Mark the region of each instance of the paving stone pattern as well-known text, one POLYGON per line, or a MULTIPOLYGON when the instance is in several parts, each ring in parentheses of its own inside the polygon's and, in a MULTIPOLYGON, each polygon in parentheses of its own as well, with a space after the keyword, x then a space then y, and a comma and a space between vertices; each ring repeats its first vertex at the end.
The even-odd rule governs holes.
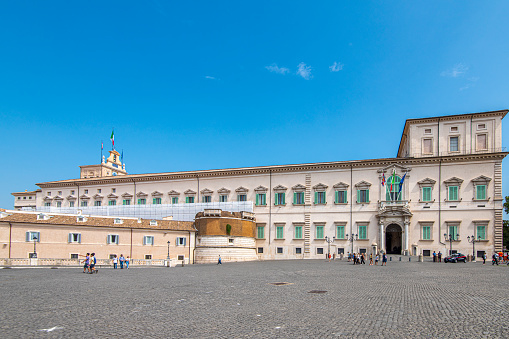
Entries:
POLYGON ((442 264, 392 261, 386 267, 363 265, 352 265, 346 261, 293 260, 240 263, 225 263, 221 265, 193 265, 171 268, 135 268, 127 270, 101 269, 97 275, 82 274, 80 268, 29 268, 0 270, 1 302, 0 338, 178 338, 287 338, 381 337, 402 338, 509 338, 509 286, 508 282, 509 267, 477 263, 442 264), (288 282, 292 284, 273 285, 272 282, 288 282), (312 290, 327 291, 327 293, 307 293, 312 290))

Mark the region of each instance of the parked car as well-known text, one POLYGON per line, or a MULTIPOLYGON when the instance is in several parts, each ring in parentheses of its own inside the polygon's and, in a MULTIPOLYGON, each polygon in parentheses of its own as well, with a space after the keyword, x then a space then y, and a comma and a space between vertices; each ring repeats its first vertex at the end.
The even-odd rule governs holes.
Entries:
POLYGON ((444 258, 444 262, 446 263, 449 262, 453 262, 455 263, 459 261, 467 262, 467 258, 464 254, 458 253, 453 253, 453 254, 444 258))

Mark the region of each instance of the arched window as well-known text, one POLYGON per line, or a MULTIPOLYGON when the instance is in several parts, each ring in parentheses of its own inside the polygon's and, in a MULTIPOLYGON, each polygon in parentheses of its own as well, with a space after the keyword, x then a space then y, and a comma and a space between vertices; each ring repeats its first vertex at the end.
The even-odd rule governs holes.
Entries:
POLYGON ((393 173, 387 180, 385 186, 386 184, 386 200, 389 201, 398 201, 402 200, 402 192, 400 192, 400 186, 401 178, 393 173))

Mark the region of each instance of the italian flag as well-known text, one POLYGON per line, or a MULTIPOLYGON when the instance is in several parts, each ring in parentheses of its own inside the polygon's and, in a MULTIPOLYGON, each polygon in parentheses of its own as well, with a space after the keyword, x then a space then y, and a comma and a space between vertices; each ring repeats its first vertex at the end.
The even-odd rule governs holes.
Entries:
POLYGON ((113 149, 114 147, 114 131, 113 129, 110 137, 110 139, 112 143, 113 149))

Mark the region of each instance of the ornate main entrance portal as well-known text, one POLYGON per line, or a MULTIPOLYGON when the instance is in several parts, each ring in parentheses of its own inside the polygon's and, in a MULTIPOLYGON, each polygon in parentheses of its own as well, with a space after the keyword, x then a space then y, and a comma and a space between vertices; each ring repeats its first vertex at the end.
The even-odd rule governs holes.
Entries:
POLYGON ((400 226, 396 224, 390 224, 386 229, 386 254, 401 254, 402 248, 402 230, 400 226))

